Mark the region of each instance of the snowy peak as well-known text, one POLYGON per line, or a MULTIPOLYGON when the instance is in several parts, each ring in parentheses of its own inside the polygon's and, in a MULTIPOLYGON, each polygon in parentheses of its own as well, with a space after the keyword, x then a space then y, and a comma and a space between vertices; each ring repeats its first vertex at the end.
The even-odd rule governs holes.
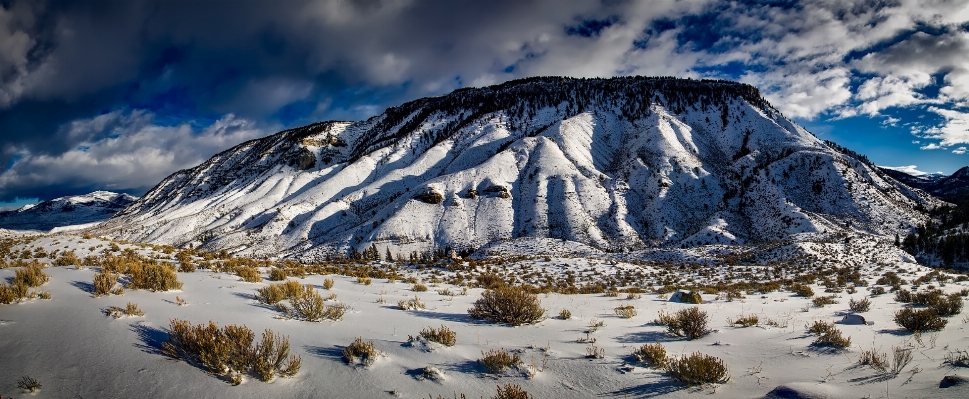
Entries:
POLYGON ((779 113, 753 87, 732 82, 633 77, 590 79, 546 77, 520 80, 483 88, 463 89, 444 96, 415 100, 361 122, 325 122, 290 130, 239 145, 194 168, 174 173, 134 204, 98 228, 99 233, 132 240, 227 249, 251 255, 278 255, 310 258, 369 247, 372 243, 401 253, 438 247, 477 248, 500 241, 521 238, 550 238, 579 242, 601 250, 619 251, 712 244, 743 244, 787 239, 803 233, 837 232, 844 229, 886 235, 902 232, 927 219, 920 210, 935 200, 884 175, 861 155, 820 140, 779 113))
POLYGON ((96 191, 85 195, 62 197, 35 204, 26 205, 16 210, 0 212, 0 228, 16 230, 36 230, 45 231, 58 227, 104 221, 125 207, 136 201, 137 197, 126 194, 106 191, 96 191))
POLYGON ((927 174, 916 176, 897 170, 886 168, 880 168, 886 173, 897 180, 911 187, 923 190, 937 197, 942 198, 961 195, 969 192, 969 166, 959 169, 951 175, 947 176, 940 174, 927 174))

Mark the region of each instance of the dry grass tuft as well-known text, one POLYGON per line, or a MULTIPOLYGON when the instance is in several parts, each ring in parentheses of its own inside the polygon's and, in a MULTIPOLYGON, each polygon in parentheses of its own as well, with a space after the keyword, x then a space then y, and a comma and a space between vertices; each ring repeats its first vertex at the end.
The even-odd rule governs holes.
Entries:
POLYGON ((567 320, 571 319, 572 315, 572 313, 567 309, 562 309, 559 314, 559 318, 563 320, 567 320))
POLYGON ((843 335, 841 331, 836 328, 833 322, 814 321, 813 324, 808 327, 809 332, 817 337, 812 343, 812 345, 833 347, 839 349, 844 349, 851 346, 851 338, 843 335))
POLYGON ((638 313, 635 307, 631 305, 624 306, 620 306, 613 309, 616 315, 622 318, 628 319, 633 317, 637 315, 638 313))
POLYGON ((645 344, 636 350, 633 354, 640 362, 645 363, 650 367, 657 369, 662 369, 666 367, 667 359, 666 348, 658 342, 653 344, 645 344))
POLYGON ((236 268, 235 272, 243 281, 253 283, 257 283, 263 281, 258 271, 252 267, 244 266, 236 268))
POLYGON ((723 383, 729 380, 729 374, 727 369, 722 360, 716 357, 702 354, 698 351, 690 355, 684 355, 678 359, 674 358, 669 358, 666 369, 672 378, 676 380, 691 386, 712 383, 723 383))
POLYGON ((530 293, 519 287, 500 287, 493 289, 488 289, 482 293, 482 297, 475 301, 473 309, 467 310, 471 317, 477 319, 484 319, 494 323, 507 323, 513 326, 535 323, 544 319, 545 308, 544 310, 536 295, 530 293))
POLYGON ((351 364, 357 363, 358 359, 363 365, 367 366, 371 365, 375 361, 378 354, 373 341, 364 342, 362 337, 357 337, 353 342, 344 349, 343 356, 346 361, 351 364))
POLYGON ((817 296, 812 299, 812 303, 817 307, 823 307, 826 305, 835 304, 839 303, 838 302, 835 295, 831 295, 827 296, 817 296))
POLYGON ((323 287, 324 289, 329 290, 333 288, 334 284, 334 280, 331 278, 326 278, 325 280, 324 278, 323 287))
POLYGON ((871 350, 863 350, 860 355, 857 364, 864 366, 868 366, 882 373, 886 372, 889 366, 887 355, 884 353, 878 353, 876 349, 872 348, 871 350))
POLYGON ((18 381, 18 388, 19 388, 27 392, 33 393, 42 388, 42 384, 38 380, 26 375, 18 381))
POLYGON ((420 336, 427 340, 427 341, 436 342, 449 347, 456 345, 456 333, 445 325, 441 325, 440 329, 436 329, 432 327, 425 328, 420 332, 420 336))
POLYGON ((857 301, 853 299, 849 299, 849 308, 852 312, 856 312, 860 313, 862 312, 866 312, 870 309, 871 305, 871 301, 867 298, 863 298, 857 301))
POLYGON ((286 271, 281 268, 275 267, 270 270, 268 279, 272 281, 284 281, 288 277, 286 271))
POLYGON ((491 398, 494 399, 532 399, 535 398, 527 392, 522 389, 519 385, 513 384, 507 384, 503 387, 498 385, 496 395, 491 398))
POLYGON ((898 374, 908 365, 912 358, 912 349, 910 348, 896 347, 892 346, 893 354, 892 367, 891 372, 896 375, 898 374))
POLYGON ((494 374, 499 374, 508 368, 515 367, 523 363, 518 353, 509 351, 492 349, 487 352, 482 351, 482 358, 477 361, 494 374))
POLYGON ((114 306, 107 307, 104 311, 105 315, 110 316, 116 319, 126 316, 139 317, 146 315, 143 311, 138 308, 137 304, 130 302, 128 302, 125 308, 114 306))
POLYGON ((402 300, 398 302, 398 307, 402 310, 408 311, 411 310, 425 309, 426 308, 425 304, 421 301, 419 297, 415 295, 414 299, 406 300, 402 300))
POLYGON ((741 327, 748 327, 755 326, 759 324, 759 317, 756 315, 750 315, 746 316, 741 316, 736 320, 735 320, 730 324, 738 325, 741 327))

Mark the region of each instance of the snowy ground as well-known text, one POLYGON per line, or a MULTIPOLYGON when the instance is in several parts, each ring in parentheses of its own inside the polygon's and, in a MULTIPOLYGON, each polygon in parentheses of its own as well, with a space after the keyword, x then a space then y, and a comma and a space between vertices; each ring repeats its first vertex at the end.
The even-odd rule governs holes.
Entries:
MULTIPOLYGON (((836 325, 853 343, 847 352, 814 347, 804 325, 817 320, 838 321, 848 309, 848 301, 868 296, 867 288, 836 294, 840 303, 817 308, 807 299, 783 290, 732 301, 706 294, 700 309, 709 313, 713 333, 693 341, 667 335, 664 327, 651 323, 660 311, 669 313, 692 305, 669 302, 653 292, 632 300, 625 294, 538 295, 549 318, 537 324, 518 327, 489 324, 470 319, 467 312, 483 290, 475 287, 460 295, 462 287, 430 284, 428 292, 414 293, 409 283, 375 279, 367 286, 352 277, 312 275, 298 281, 316 286, 324 296, 332 293, 351 308, 342 321, 319 323, 281 319, 277 311, 252 299, 255 290, 273 282, 245 283, 235 275, 205 271, 177 274, 184 285, 181 291, 159 292, 128 290, 123 296, 93 297, 89 291, 97 268, 53 267, 45 269, 52 279, 40 289, 51 292, 53 298, 0 306, 0 397, 101 398, 144 397, 174 398, 197 397, 303 397, 420 398, 466 394, 470 398, 494 396, 497 385, 517 384, 537 398, 638 397, 705 397, 714 392, 720 397, 757 398, 783 384, 807 393, 826 393, 828 397, 968 397, 969 387, 939 388, 944 375, 969 376, 969 370, 944 364, 946 354, 969 348, 969 311, 950 318, 943 332, 922 334, 920 342, 892 322, 892 313, 902 307, 889 293, 871 298, 872 309, 862 315, 874 325, 836 325), (278 378, 267 384, 248 376, 241 386, 233 386, 189 364, 172 360, 158 352, 172 317, 198 323, 245 324, 258 334, 267 328, 288 336, 294 353, 302 357, 302 369, 293 379, 278 378), (646 367, 630 356, 637 346, 661 342, 672 356, 698 351, 722 358, 732 376, 727 383, 689 388, 672 380, 667 373, 646 367), (913 360, 897 375, 884 374, 856 363, 862 350, 874 349, 891 357, 892 346, 913 347, 913 360), (483 351, 501 348, 520 351, 524 364, 540 370, 532 377, 519 370, 495 377, 477 362, 483 351), (373 341, 384 355, 370 367, 351 366, 342 360, 342 349, 357 337, 373 341), (443 324, 457 332, 456 347, 412 347, 407 337, 443 324), (137 303, 146 316, 114 319, 102 313, 109 306, 124 307, 127 302, 137 303), (44 384, 40 391, 28 395, 17 388, 17 379, 28 374, 44 384), (395 303, 418 296, 428 306, 424 311, 401 311, 395 303), (727 322, 742 315, 759 315, 761 325, 738 329, 727 322), (421 369, 433 365, 446 372, 444 381, 420 379, 421 369), (627 320, 616 316, 613 309, 622 305, 635 305, 638 315, 627 320), (590 340, 604 351, 604 358, 586 358, 590 340), (605 322, 604 327, 587 334, 593 320, 605 322), (570 321, 556 318, 562 308, 572 312, 570 321), (326 277, 336 281, 329 292, 321 287, 326 277), (459 295, 438 295, 437 291, 446 288, 459 295), (176 297, 188 302, 182 307, 176 297)), ((40 238, 27 245, 56 249, 76 249, 80 258, 109 246, 107 242, 72 235, 40 238)), ((553 258, 549 261, 527 261, 535 265, 565 265, 581 271, 593 264, 605 268, 606 262, 577 258, 553 258)), ((909 282, 929 269, 905 263, 896 266, 900 276, 909 282)), ((872 265, 861 268, 871 287, 882 272, 872 265)), ((969 282, 949 282, 939 288, 952 293, 969 287, 969 282)), ((13 277, 17 268, 0 269, 0 281, 13 277)), ((817 295, 826 295, 822 286, 812 285, 817 295)))

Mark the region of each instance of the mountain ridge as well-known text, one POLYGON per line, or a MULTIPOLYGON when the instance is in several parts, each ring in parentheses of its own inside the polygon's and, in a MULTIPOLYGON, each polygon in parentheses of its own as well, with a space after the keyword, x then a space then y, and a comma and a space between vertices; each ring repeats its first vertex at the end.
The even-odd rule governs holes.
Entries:
POLYGON ((0 211, 0 228, 15 230, 32 230, 47 231, 57 227, 85 224, 103 221, 136 201, 137 197, 126 194, 107 191, 97 191, 83 195, 61 197, 34 204, 29 204, 15 210, 7 211, 0 211))
POLYGON ((462 89, 443 96, 414 100, 361 122, 321 122, 247 142, 220 153, 199 166, 172 174, 146 195, 95 230, 122 239, 230 250, 245 254, 315 258, 362 249, 374 243, 404 253, 448 246, 465 249, 521 237, 553 238, 584 243, 600 250, 631 251, 653 247, 681 247, 711 244, 741 244, 783 239, 802 233, 832 232, 847 229, 884 236, 906 231, 928 219, 923 210, 938 201, 895 181, 858 154, 822 141, 783 116, 751 86, 732 82, 632 77, 601 79, 544 77, 520 80, 483 88, 462 89))

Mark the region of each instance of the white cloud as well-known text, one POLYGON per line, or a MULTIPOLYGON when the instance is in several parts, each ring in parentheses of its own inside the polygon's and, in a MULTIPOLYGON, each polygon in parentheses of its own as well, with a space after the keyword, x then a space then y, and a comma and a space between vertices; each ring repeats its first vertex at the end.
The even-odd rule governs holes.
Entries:
POLYGON ((921 171, 917 169, 917 165, 908 165, 906 166, 878 166, 882 168, 903 172, 910 175, 915 176, 920 176, 928 173, 921 171))
POLYGON ((926 138, 941 140, 939 144, 943 147, 959 144, 969 144, 969 113, 935 107, 930 107, 929 111, 937 113, 944 118, 944 122, 938 126, 924 130, 921 135, 926 138))
POLYGON ((925 145, 920 146, 921 151, 922 150, 933 150, 941 149, 945 148, 941 146, 936 143, 930 143, 925 145))
POLYGON ((94 186, 109 190, 142 190, 151 187, 168 175, 180 169, 192 167, 218 152, 244 141, 266 135, 250 122, 227 115, 203 128, 195 128, 186 123, 176 126, 161 126, 152 123, 153 115, 139 110, 113 112, 96 117, 72 122, 67 129, 73 135, 93 138, 64 153, 55 155, 35 154, 21 149, 18 159, 9 169, 0 174, 0 190, 18 190, 38 186, 83 187, 94 186), (104 129, 111 129, 106 135, 104 129))
POLYGON ((953 150, 952 153, 959 155, 965 154, 967 151, 967 147, 962 146, 964 147, 959 147, 953 150))

